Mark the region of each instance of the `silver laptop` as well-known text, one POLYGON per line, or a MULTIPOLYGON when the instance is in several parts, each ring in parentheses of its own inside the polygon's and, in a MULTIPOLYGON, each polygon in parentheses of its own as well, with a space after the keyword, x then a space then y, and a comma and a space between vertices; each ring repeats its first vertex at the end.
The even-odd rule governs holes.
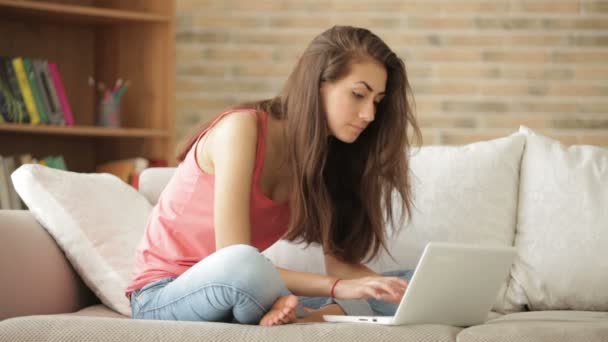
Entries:
POLYGON ((420 324, 442 324, 464 327, 484 323, 502 285, 506 282, 513 261, 516 254, 514 247, 506 247, 430 242, 426 247, 396 312, 395 316, 355 316, 323 315, 326 322, 349 322, 391 325, 420 324))

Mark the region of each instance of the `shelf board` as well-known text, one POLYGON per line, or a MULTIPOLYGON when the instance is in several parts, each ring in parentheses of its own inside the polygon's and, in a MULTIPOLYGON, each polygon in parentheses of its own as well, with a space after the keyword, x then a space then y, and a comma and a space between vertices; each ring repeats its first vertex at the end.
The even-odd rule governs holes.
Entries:
POLYGON ((162 138, 169 137, 169 132, 157 129, 125 128, 113 128, 93 126, 70 126, 48 125, 35 125, 8 123, 0 123, 0 132, 8 132, 34 134, 69 136, 100 137, 113 137, 136 138, 162 138))
POLYGON ((122 22, 126 23, 133 22, 166 23, 171 21, 171 17, 141 12, 111 9, 86 6, 40 2, 24 0, 0 0, 0 17, 6 17, 15 18, 15 16, 24 17, 32 17, 42 19, 46 21, 63 22, 67 21, 85 23, 118 23, 122 22))

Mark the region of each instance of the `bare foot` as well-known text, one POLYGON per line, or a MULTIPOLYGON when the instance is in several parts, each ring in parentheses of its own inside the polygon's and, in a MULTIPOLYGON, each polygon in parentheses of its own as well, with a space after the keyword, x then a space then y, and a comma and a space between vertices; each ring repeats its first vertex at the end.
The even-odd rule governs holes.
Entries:
POLYGON ((259 325, 264 326, 269 326, 285 324, 292 323, 296 321, 296 308, 298 304, 298 297, 294 295, 289 295, 287 296, 283 296, 278 298, 273 305, 270 311, 263 316, 259 324, 259 325))

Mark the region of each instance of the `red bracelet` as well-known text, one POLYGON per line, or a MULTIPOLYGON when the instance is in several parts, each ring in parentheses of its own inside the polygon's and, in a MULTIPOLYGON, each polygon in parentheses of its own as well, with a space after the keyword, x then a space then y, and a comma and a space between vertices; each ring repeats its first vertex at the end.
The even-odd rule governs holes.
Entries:
POLYGON ((331 298, 335 298, 334 293, 335 288, 338 282, 342 280, 343 279, 338 278, 333 284, 331 288, 330 294, 331 298))

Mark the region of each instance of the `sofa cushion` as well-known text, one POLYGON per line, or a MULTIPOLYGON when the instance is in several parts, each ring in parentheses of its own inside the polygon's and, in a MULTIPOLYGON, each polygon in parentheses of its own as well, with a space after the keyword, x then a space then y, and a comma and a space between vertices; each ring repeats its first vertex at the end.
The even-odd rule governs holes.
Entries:
MULTIPOLYGON (((524 148, 525 138, 522 134, 516 133, 506 137, 460 146, 426 146, 411 152, 411 166, 414 202, 412 219, 401 230, 398 234, 391 234, 388 247, 396 260, 392 260, 385 252, 368 265, 373 269, 380 272, 398 269, 410 269, 415 267, 428 241, 445 241, 478 244, 490 244, 510 247, 513 243, 516 219, 520 159, 524 148)), ((321 249, 314 245, 305 250, 302 245, 279 241, 266 252, 267 256, 280 266, 295 270, 324 272, 323 258, 321 249)), ((500 291, 493 309, 500 312, 517 311, 520 307, 512 307, 503 299, 507 285, 507 278, 500 291)))
POLYGON ((546 321, 577 322, 598 322, 604 324, 608 324, 608 312, 583 311, 567 310, 547 310, 545 311, 531 311, 512 313, 495 317, 487 321, 486 324, 491 324, 499 322, 523 322, 546 321))
POLYGON ((527 143, 522 162, 517 231, 515 242, 518 253, 512 272, 513 280, 509 286, 508 297, 515 305, 528 305, 531 310, 608 310, 608 229, 608 149, 592 146, 566 146, 522 126, 521 131, 526 134, 527 143))
POLYGON ((388 326, 372 326, 365 324, 336 324, 328 323, 294 324, 272 327, 206 322, 137 320, 100 317, 88 317, 64 315, 55 315, 51 316, 34 316, 14 318, 0 322, 0 336, 5 337, 7 341, 45 341, 49 342, 80 341, 94 342, 99 341, 129 341, 133 342, 164 341, 233 341, 237 342, 248 341, 300 341, 304 342, 329 340, 334 341, 403 341, 454 342, 461 328, 442 325, 419 325, 392 327, 388 326))
POLYGON ((484 324, 462 330, 458 337, 458 342, 537 342, 541 341, 552 342, 568 342, 572 341, 605 342, 608 335, 608 312, 562 311, 537 311, 535 312, 521 312, 505 315, 484 324))
POLYGON ((411 177, 414 203, 411 220, 391 240, 391 253, 397 258, 398 266, 386 255, 373 265, 383 270, 398 267, 412 268, 416 266, 426 244, 431 241, 442 241, 502 245, 512 246, 514 236, 520 161, 524 146, 525 138, 520 134, 514 134, 507 137, 460 146, 427 146, 411 152, 411 177))
POLYGON ((142 236, 151 206, 141 194, 115 176, 108 174, 89 174, 64 171, 33 164, 23 165, 11 175, 16 190, 33 215, 57 242, 76 271, 102 302, 114 310, 124 315, 130 315, 130 305, 123 292, 130 278, 136 246, 142 236))
POLYGON ((129 319, 131 318, 120 314, 106 306, 102 304, 95 304, 97 305, 92 305, 84 308, 78 311, 66 314, 67 315, 77 316, 94 317, 120 318, 123 319, 129 319))

